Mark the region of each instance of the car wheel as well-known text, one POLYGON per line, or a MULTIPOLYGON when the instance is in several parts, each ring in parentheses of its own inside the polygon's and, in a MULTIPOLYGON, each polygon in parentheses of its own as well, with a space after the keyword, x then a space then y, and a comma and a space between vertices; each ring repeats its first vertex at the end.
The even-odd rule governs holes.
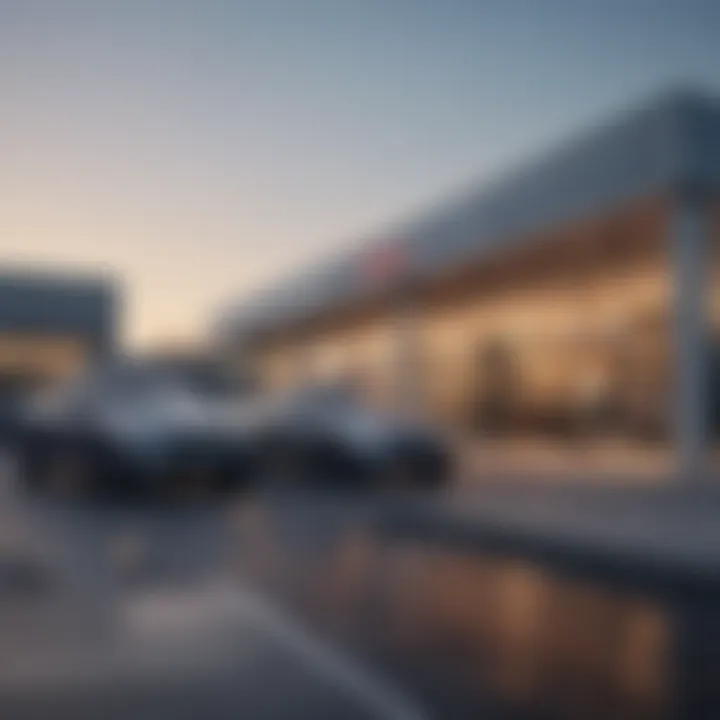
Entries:
POLYGON ((394 458, 383 463, 378 474, 377 483, 382 490, 397 492, 403 492, 413 487, 416 481, 413 470, 414 470, 409 462, 401 458, 394 458))
POLYGON ((53 496, 66 499, 99 499, 118 491, 121 468, 113 461, 111 452, 94 439, 73 439, 50 442, 41 470, 39 484, 44 491, 53 496))
POLYGON ((305 472, 306 467, 305 454, 297 443, 283 437, 272 436, 265 439, 258 444, 254 464, 254 472, 261 487, 269 489, 282 489, 300 486, 306 481, 305 472))
POLYGON ((321 443, 309 450, 307 462, 309 476, 312 482, 322 487, 330 487, 337 490, 358 488, 366 485, 372 480, 371 474, 360 459, 350 450, 338 444, 332 443, 321 443))
POLYGON ((35 433, 26 433, 16 445, 14 449, 17 476, 19 484, 23 489, 32 494, 44 492, 49 460, 49 450, 52 442, 45 434, 35 433))
POLYGON ((221 464, 217 486, 218 491, 222 494, 229 494, 241 493, 250 490, 255 484, 259 470, 259 460, 256 454, 246 450, 234 453, 231 457, 221 464))
POLYGON ((421 490, 432 491, 438 489, 446 483, 449 472, 448 465, 444 458, 429 456, 397 457, 388 461, 380 472, 382 488, 395 491, 421 490))
POLYGON ((95 458, 89 449, 75 444, 63 445, 53 450, 46 461, 42 480, 42 484, 45 490, 55 497, 76 499, 85 498, 92 494, 97 482, 95 458))

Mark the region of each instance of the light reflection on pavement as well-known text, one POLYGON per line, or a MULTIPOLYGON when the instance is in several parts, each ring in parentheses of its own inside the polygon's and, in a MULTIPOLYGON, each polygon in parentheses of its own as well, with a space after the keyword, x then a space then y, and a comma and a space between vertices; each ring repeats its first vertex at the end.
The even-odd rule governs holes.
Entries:
POLYGON ((0 515, 0 637, 0 708, 2 718, 239 718, 334 718, 425 717, 409 701, 377 677, 319 640, 247 587, 231 562, 234 536, 226 508, 111 508, 64 506, 21 497, 5 480, 0 515))
POLYGON ((386 518, 403 509, 398 499, 292 494, 242 498, 227 504, 172 508, 82 507, 30 500, 7 490, 0 506, 0 631, 0 706, 3 718, 174 718, 178 717, 327 718, 614 718, 716 717, 720 707, 712 662, 720 635, 717 609, 692 598, 669 600, 565 575, 522 560, 386 532, 386 518))

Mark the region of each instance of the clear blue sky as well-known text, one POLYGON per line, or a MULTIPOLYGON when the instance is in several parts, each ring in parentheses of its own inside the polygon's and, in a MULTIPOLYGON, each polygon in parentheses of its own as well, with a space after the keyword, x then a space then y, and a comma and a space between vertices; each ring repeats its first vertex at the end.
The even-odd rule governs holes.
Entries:
POLYGON ((110 267, 119 273, 128 289, 128 338, 137 344, 193 335, 219 306, 420 208, 476 177, 478 183, 579 128, 669 84, 684 82, 720 89, 720 3, 715 0, 84 0, 0 0, 0 86, 3 102, 0 142, 0 260, 110 267))

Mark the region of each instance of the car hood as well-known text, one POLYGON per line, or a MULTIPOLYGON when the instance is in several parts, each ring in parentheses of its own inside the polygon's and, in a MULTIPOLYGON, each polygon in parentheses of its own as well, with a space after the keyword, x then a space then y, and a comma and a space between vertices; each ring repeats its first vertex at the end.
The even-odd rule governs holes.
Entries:
POLYGON ((129 441, 136 441, 152 442, 160 438, 170 438, 175 436, 198 433, 216 435, 231 433, 234 428, 228 417, 228 410, 221 404, 190 397, 176 397, 178 398, 149 399, 138 403, 121 403, 103 408, 99 414, 98 424, 106 430, 129 441))

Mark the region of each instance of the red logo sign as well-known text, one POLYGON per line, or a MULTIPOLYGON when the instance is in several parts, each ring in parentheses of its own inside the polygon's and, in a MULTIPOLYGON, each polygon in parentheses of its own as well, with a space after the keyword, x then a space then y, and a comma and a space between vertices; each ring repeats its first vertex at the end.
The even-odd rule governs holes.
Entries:
POLYGON ((387 285, 404 274, 408 267, 409 255, 406 243, 402 242, 393 243, 374 247, 368 251, 362 261, 361 271, 364 282, 374 286, 387 285))

